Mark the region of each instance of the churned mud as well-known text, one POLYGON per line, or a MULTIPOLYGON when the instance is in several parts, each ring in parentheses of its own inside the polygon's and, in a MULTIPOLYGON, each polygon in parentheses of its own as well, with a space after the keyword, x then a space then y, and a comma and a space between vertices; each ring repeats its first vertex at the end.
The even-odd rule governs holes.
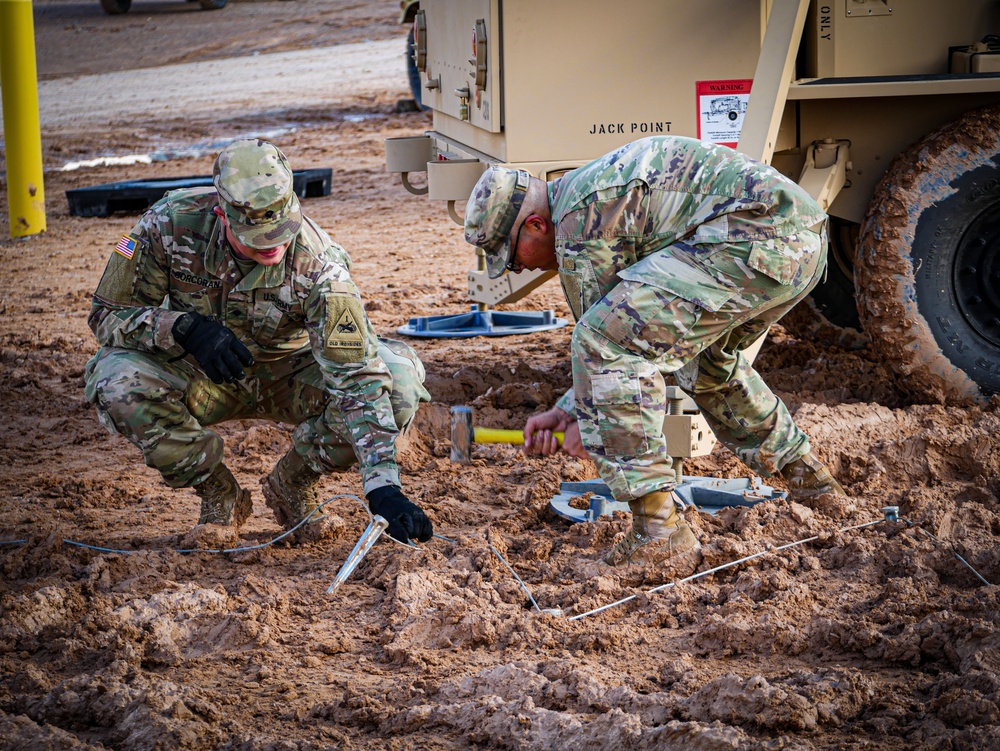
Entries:
MULTIPOLYGON (((700 572, 763 552, 749 561, 674 587, 651 571, 643 581, 594 572, 593 562, 629 524, 624 514, 573 525, 548 510, 560 482, 596 478, 592 463, 569 458, 533 459, 506 445, 474 446, 469 467, 450 463, 449 406, 471 405, 480 425, 517 429, 569 387, 569 328, 510 338, 409 339, 426 364, 432 398, 399 448, 405 491, 426 509, 439 536, 416 549, 381 540, 333 597, 325 592, 368 522, 356 473, 326 478, 321 489, 342 524, 333 540, 296 547, 269 541, 280 534, 256 483, 290 445, 291 426, 246 420, 222 426, 229 466, 254 495, 254 511, 233 553, 177 553, 197 515, 196 495, 167 488, 127 442, 104 431, 83 396, 81 373, 97 345, 84 320, 108 253, 137 217, 70 218, 64 190, 117 179, 210 173, 213 152, 129 166, 59 171, 68 160, 154 151, 286 127, 275 139, 297 168, 332 167, 332 195, 304 200, 302 207, 350 251, 369 315, 379 333, 392 336, 409 317, 466 311, 465 274, 475 259, 442 206, 411 196, 384 170, 382 138, 420 133, 430 127, 429 115, 394 111, 407 86, 401 73, 398 84, 325 111, 268 110, 213 122, 166 118, 128 126, 66 127, 44 132, 48 232, 28 240, 3 242, 5 281, 0 303, 0 378, 5 427, 0 442, 0 747, 15 749, 228 749, 244 751, 334 749, 783 749, 1000 750, 1000 409, 913 404, 868 349, 848 348, 803 305, 772 333, 757 362, 851 495, 845 502, 768 502, 711 515, 687 512, 705 550, 700 572)), ((687 464, 690 474, 747 477, 750 471, 722 447, 687 464)), ((549 283, 507 310, 551 310, 569 319, 558 285, 549 283)), ((376 17, 385 37, 398 33, 390 3, 356 3, 351 13, 376 17)), ((223 12, 190 11, 199 22, 211 16, 221 40, 244 4, 234 0, 223 12)), ((304 18, 315 2, 246 3, 281 7, 304 18)))

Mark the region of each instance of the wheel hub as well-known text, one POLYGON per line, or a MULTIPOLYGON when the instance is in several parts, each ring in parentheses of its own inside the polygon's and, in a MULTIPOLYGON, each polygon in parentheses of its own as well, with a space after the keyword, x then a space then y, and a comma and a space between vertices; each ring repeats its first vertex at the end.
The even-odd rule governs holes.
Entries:
POLYGON ((970 326, 981 336, 993 344, 1000 347, 1000 300, 995 292, 1000 286, 1000 255, 997 251, 1000 246, 1000 204, 995 204, 984 211, 971 222, 959 242, 954 269, 954 289, 959 309, 970 326))

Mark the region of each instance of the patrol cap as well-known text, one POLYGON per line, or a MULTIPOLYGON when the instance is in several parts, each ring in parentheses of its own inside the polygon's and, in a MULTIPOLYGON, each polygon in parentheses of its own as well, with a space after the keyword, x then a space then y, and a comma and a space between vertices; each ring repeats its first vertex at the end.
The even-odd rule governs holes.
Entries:
POLYGON ((220 202, 233 234, 242 244, 255 249, 268 249, 291 241, 299 231, 302 221, 299 203, 293 189, 293 173, 284 154, 271 143, 258 139, 241 139, 229 144, 218 156, 213 167, 213 181, 220 198, 220 202))
POLYGON ((484 249, 488 278, 497 278, 503 274, 512 256, 511 239, 510 235, 522 206, 530 183, 529 172, 492 165, 482 174, 474 188, 466 207, 465 220, 465 239, 470 243, 484 249))

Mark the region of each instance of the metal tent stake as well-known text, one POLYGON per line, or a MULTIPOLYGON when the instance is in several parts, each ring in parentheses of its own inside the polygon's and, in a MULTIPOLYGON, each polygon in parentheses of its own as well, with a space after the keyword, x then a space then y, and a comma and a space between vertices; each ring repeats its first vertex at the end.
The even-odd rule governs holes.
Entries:
POLYGON ((387 520, 381 516, 375 515, 347 558, 327 591, 328 594, 333 594, 347 579, 388 526, 387 520))

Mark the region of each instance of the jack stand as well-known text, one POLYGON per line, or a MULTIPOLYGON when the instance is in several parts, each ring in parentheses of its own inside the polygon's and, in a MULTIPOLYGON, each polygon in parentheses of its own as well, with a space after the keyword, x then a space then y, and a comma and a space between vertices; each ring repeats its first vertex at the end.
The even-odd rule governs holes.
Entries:
MULTIPOLYGON (((737 506, 749 507, 763 501, 785 499, 788 493, 782 491, 775 492, 770 486, 764 485, 759 477, 726 479, 709 477, 685 476, 675 489, 675 493, 684 504, 713 515, 723 508, 737 506)), ((606 484, 599 480, 579 482, 564 482, 560 484, 560 492, 550 500, 550 509, 559 516, 574 522, 593 522, 600 516, 610 516, 616 511, 630 512, 628 504, 614 501, 606 484), (592 493, 587 509, 574 508, 570 504, 571 500, 587 493, 592 493)))
POLYGON ((536 312, 501 312, 490 310, 481 310, 473 304, 470 313, 410 318, 408 324, 397 328, 399 334, 413 337, 428 338, 467 338, 477 336, 503 336, 537 332, 564 327, 568 323, 566 319, 557 318, 552 310, 536 312))

